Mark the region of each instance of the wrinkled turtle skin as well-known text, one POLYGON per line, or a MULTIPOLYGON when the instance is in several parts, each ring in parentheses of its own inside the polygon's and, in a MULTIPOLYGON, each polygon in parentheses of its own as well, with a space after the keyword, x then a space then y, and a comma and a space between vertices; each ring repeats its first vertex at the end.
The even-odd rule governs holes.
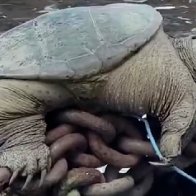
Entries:
POLYGON ((196 103, 195 98, 196 87, 194 81, 195 77, 194 68, 195 63, 194 58, 195 42, 191 38, 171 39, 164 33, 162 26, 162 17, 158 12, 148 5, 127 4, 112 4, 106 6, 71 8, 46 14, 13 29, 0 36, 0 138, 1 143, 0 166, 9 168, 15 177, 20 171, 22 176, 27 176, 27 183, 35 173, 49 169, 51 160, 48 147, 44 144, 45 138, 44 134, 46 127, 44 116, 48 111, 64 106, 71 100, 93 100, 109 109, 129 114, 143 115, 148 114, 158 118, 162 126, 162 132, 160 140, 160 149, 167 161, 181 154, 182 150, 190 140, 194 133, 196 103))

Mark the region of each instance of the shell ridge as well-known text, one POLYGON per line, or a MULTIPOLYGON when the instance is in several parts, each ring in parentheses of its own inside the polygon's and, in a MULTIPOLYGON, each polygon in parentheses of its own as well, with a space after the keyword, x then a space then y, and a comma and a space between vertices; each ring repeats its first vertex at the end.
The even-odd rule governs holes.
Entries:
POLYGON ((88 10, 89 11, 89 15, 93 24, 95 31, 99 39, 100 43, 104 42, 103 43, 105 44, 106 42, 103 35, 100 30, 97 24, 96 23, 96 22, 93 17, 92 14, 90 6, 88 10))
MULTIPOLYGON (((43 48, 41 46, 39 36, 41 37, 41 34, 38 34, 37 27, 37 21, 35 18, 33 21, 33 29, 35 33, 37 40, 36 38, 39 47, 40 49, 41 54, 43 57, 43 48)), ((38 72, 38 79, 41 73, 41 67, 43 62, 43 58, 39 58, 40 64, 38 72)))

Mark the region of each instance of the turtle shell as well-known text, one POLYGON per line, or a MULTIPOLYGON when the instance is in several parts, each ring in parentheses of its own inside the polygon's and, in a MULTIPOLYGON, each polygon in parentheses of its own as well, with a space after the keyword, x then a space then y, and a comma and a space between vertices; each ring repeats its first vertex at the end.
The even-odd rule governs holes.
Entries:
POLYGON ((0 78, 7 78, 30 79, 79 79, 106 72, 121 64, 122 60, 127 57, 132 55, 154 35, 159 28, 162 22, 162 17, 155 9, 148 5, 139 4, 116 3, 118 4, 110 4, 103 6, 77 7, 54 11, 40 16, 8 31, 0 35, 0 78))

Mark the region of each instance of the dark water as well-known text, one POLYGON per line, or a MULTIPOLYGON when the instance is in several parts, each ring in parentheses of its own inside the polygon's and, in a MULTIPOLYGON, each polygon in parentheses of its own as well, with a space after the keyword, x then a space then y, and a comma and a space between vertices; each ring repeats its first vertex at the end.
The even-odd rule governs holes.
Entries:
MULTIPOLYGON (((127 1, 129 0, 55 0, 0 0, 0 33, 7 30, 26 21, 39 15, 48 12, 68 7, 80 6, 91 5, 102 5, 110 3, 114 3, 127 1)), ((157 8, 161 12, 164 17, 164 22, 165 30, 172 35, 184 35, 196 32, 196 0, 150 0, 145 3, 152 5, 157 8)))

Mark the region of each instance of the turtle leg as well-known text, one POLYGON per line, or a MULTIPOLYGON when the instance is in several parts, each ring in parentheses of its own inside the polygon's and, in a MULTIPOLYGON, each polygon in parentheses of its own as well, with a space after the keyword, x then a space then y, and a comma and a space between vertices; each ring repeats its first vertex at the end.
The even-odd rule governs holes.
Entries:
POLYGON ((160 143, 160 147, 161 151, 164 157, 169 159, 174 158, 181 154, 182 152, 182 148, 184 148, 192 138, 194 134, 195 130, 191 128, 195 123, 195 110, 196 112, 195 104, 195 100, 193 96, 194 95, 187 95, 183 97, 183 99, 174 106, 169 115, 164 121, 162 124, 162 133, 160 143))
POLYGON ((42 181, 47 171, 50 167, 51 163, 50 153, 48 148, 45 144, 45 135, 46 125, 44 119, 45 112, 60 105, 65 103, 70 96, 65 88, 59 86, 59 85, 34 81, 16 80, 0 80, 0 167, 8 167, 13 174, 10 180, 11 184, 18 175, 27 176, 26 182, 23 188, 25 188, 35 174, 41 171, 41 181, 42 181))

